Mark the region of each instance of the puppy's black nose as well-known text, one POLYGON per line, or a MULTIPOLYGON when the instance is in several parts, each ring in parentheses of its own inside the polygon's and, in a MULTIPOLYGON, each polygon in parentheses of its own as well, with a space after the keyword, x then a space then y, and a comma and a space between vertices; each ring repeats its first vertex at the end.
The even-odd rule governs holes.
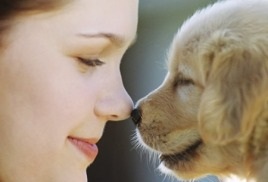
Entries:
POLYGON ((142 117, 141 110, 139 108, 135 108, 131 113, 131 117, 135 125, 139 126, 141 122, 142 118, 141 115, 142 117))

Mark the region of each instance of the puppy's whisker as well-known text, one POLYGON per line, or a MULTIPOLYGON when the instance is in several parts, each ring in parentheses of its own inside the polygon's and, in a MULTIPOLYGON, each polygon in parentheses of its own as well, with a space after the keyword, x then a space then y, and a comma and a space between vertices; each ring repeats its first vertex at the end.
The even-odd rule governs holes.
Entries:
POLYGON ((131 143, 133 144, 133 148, 139 150, 139 152, 141 160, 143 159, 143 157, 144 155, 148 163, 148 165, 152 165, 154 166, 159 165, 159 154, 156 152, 152 150, 148 150, 148 148, 143 144, 139 138, 139 136, 138 135, 134 133, 131 139, 131 143))
POLYGON ((178 182, 178 180, 173 176, 169 175, 165 173, 163 173, 160 171, 158 171, 160 175, 164 176, 163 179, 163 181, 162 182, 168 181, 169 182, 178 182))

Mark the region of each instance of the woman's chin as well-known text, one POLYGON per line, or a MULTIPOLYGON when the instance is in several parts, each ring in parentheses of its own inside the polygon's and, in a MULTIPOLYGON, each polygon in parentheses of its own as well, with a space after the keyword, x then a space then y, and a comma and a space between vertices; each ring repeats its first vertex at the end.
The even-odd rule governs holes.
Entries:
POLYGON ((81 171, 79 172, 67 173, 67 172, 65 173, 63 172, 60 174, 64 174, 60 176, 62 176, 61 179, 55 180, 55 182, 63 181, 66 182, 88 182, 87 175, 86 171, 82 172, 81 171))

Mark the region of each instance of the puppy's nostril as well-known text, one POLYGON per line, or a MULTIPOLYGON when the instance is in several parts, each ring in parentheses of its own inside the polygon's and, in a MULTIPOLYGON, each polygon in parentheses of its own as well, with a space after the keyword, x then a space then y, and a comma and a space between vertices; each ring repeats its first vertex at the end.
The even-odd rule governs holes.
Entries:
POLYGON ((142 113, 141 115, 141 110, 137 108, 135 109, 131 112, 131 117, 135 125, 139 126, 140 122, 141 124, 141 120, 142 118, 141 117, 142 113))

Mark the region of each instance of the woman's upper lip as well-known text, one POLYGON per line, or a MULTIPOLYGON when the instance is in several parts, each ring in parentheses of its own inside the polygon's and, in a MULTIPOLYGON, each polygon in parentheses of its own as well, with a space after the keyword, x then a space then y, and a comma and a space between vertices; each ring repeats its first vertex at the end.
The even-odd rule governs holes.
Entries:
POLYGON ((74 139, 84 142, 91 144, 96 144, 99 140, 99 138, 95 137, 97 138, 92 137, 94 138, 81 137, 77 136, 68 136, 68 138, 73 139, 74 139))

